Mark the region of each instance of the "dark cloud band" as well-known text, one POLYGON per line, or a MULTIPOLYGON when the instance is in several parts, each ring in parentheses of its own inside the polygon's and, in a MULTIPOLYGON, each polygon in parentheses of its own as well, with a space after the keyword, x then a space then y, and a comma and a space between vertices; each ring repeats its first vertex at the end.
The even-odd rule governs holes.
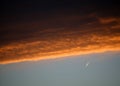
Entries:
POLYGON ((28 61, 34 61, 41 60, 58 58, 62 58, 66 56, 77 55, 87 54, 92 53, 99 53, 107 51, 120 51, 120 18, 111 16, 112 17, 101 17, 97 15, 94 13, 91 14, 82 16, 78 14, 79 15, 65 15, 57 14, 51 18, 49 17, 48 19, 29 22, 21 22, 23 23, 18 22, 13 24, 9 24, 2 27, 2 29, 3 33, 6 29, 9 32, 2 34, 1 39, 2 39, 0 47, 0 64, 4 64, 17 62, 28 61))

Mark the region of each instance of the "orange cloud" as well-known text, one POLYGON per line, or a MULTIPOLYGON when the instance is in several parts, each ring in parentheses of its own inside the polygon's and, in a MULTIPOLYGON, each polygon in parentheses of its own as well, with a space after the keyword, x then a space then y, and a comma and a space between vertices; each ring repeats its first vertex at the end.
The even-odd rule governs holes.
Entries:
MULTIPOLYGON (((20 25, 23 29, 27 26, 28 26, 30 30, 24 32, 26 33, 22 34, 24 33, 20 33, 20 35, 13 32, 11 32, 15 34, 9 34, 4 36, 9 38, 9 36, 14 38, 15 35, 17 39, 15 41, 11 39, 9 40, 11 41, 6 43, 8 44, 2 45, 0 47, 0 64, 4 64, 17 62, 28 61, 35 61, 42 60, 59 58, 63 58, 67 56, 81 55, 86 54, 95 53, 99 53, 109 51, 120 51, 120 28, 118 27, 120 22, 118 18, 118 21, 116 18, 112 17, 109 19, 106 18, 106 19, 99 18, 92 16, 82 18, 78 16, 77 18, 73 16, 70 19, 70 16, 64 20, 63 16, 62 18, 54 19, 50 21, 46 21, 50 23, 51 24, 45 23, 47 22, 41 24, 40 26, 41 23, 39 22, 35 24, 35 28, 33 25, 32 28, 30 23, 24 25, 19 24, 13 28, 19 28, 20 25), (113 24, 110 23, 114 21, 116 22, 113 24), (40 28, 46 28, 44 29, 38 29, 40 28), (45 24, 48 24, 46 27, 45 24), (58 22, 60 23, 56 23, 56 21, 58 22), (108 23, 107 24, 107 25, 104 24, 108 23), (30 24, 30 28, 29 26, 30 24)), ((13 24, 12 28, 14 26, 13 24)), ((20 31, 16 32, 19 33, 19 32, 20 31)))
POLYGON ((120 19, 114 18, 99 18, 100 22, 104 24, 108 24, 114 22, 120 21, 120 19))

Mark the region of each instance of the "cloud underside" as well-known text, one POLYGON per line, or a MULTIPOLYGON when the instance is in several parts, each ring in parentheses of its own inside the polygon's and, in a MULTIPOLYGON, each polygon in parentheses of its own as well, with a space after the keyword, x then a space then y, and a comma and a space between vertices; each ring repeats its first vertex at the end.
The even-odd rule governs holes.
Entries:
POLYGON ((4 34, 4 39, 6 39, 5 44, 1 44, 0 49, 0 64, 5 64, 17 62, 30 61, 46 60, 49 59, 63 58, 67 56, 71 56, 87 54, 96 53, 100 53, 108 51, 120 51, 120 20, 119 18, 111 17, 104 17, 106 18, 96 16, 94 15, 90 15, 87 17, 81 17, 77 15, 73 16, 72 16, 57 18, 55 18, 51 20, 47 20, 42 22, 41 21, 24 23, 23 24, 19 23, 10 25, 6 25, 8 26, 3 28, 12 28, 11 32, 5 35, 4 34))

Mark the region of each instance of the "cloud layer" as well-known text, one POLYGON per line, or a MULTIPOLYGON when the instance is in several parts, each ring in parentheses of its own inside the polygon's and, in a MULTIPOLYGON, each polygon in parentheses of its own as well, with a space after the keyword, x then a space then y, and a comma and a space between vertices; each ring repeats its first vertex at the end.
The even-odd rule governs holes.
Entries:
POLYGON ((0 46, 0 64, 4 64, 17 62, 28 61, 35 61, 42 60, 59 58, 63 58, 67 56, 71 56, 78 55, 94 53, 99 53, 107 51, 120 51, 120 18, 111 16, 109 17, 98 16, 97 14, 93 13, 92 14, 84 15, 75 14, 73 15, 67 14, 61 15, 63 14, 54 14, 56 15, 50 17, 43 20, 42 19, 31 21, 24 21, 15 23, 11 23, 3 25, 2 30, 2 32, 9 31, 6 33, 2 34, 1 38, 2 40, 0 46))

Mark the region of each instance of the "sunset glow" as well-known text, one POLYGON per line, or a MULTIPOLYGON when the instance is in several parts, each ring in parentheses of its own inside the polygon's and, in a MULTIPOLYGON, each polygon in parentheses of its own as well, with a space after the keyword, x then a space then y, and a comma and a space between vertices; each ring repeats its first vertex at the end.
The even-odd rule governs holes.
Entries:
MULTIPOLYGON (((56 28, 51 25, 46 26, 52 29, 41 30, 41 29, 36 32, 27 34, 30 37, 24 39, 24 38, 14 42, 11 41, 9 44, 3 45, 0 48, 0 64, 4 64, 17 62, 28 61, 34 61, 51 59, 60 58, 64 58, 67 56, 71 56, 87 54, 96 53, 100 53, 108 51, 120 51, 120 29, 119 27, 120 23, 120 19, 114 18, 113 17, 109 18, 96 17, 89 15, 90 18, 96 19, 96 23, 93 19, 92 21, 82 25, 79 25, 78 20, 80 21, 84 21, 85 19, 86 18, 80 19, 82 18, 78 16, 76 19, 76 15, 71 17, 70 16, 64 20, 64 17, 63 15, 61 18, 62 20, 57 19, 60 21, 66 22, 67 20, 67 24, 70 24, 70 25, 66 26, 65 25, 61 27, 56 28), (74 25, 73 22, 77 22, 77 26, 74 25), (72 27, 70 27, 70 26, 72 23, 72 27), (80 28, 85 28, 83 29, 78 29, 80 28), (74 20, 72 19, 75 18, 74 20)), ((19 23, 16 25, 9 25, 6 27, 3 28, 12 28, 10 27, 19 28, 21 24, 21 28, 27 27, 33 23, 19 24, 19 23)), ((31 30, 35 28, 40 28, 40 22, 38 22, 32 27, 30 26, 29 29, 31 30)), ((18 35, 18 37, 25 36, 27 35, 25 34, 21 35, 18 35)), ((55 22, 55 19, 52 20, 53 24, 52 22, 53 26, 55 22)), ((14 38, 14 34, 13 36, 8 34, 8 38, 10 36, 14 38)), ((45 28, 43 27, 47 28, 46 27, 43 23, 42 27, 45 28)), ((50 20, 45 20, 48 21, 50 20)))

